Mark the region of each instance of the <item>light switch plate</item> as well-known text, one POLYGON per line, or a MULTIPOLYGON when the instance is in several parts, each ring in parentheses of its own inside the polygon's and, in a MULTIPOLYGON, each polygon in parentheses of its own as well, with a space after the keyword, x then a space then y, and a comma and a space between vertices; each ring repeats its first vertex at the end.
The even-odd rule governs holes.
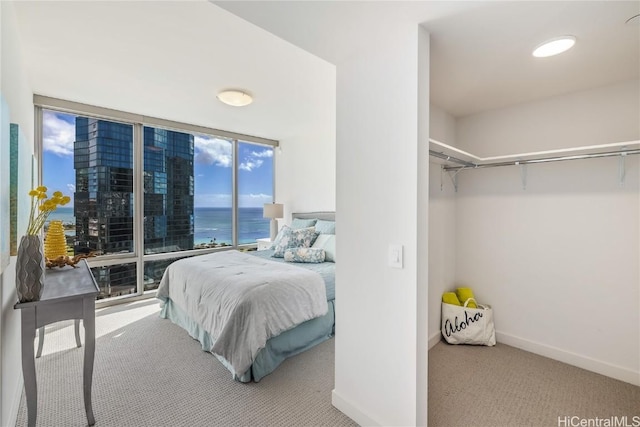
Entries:
POLYGON ((390 244, 392 245, 389 245, 388 260, 389 267, 403 269, 403 245, 390 244))

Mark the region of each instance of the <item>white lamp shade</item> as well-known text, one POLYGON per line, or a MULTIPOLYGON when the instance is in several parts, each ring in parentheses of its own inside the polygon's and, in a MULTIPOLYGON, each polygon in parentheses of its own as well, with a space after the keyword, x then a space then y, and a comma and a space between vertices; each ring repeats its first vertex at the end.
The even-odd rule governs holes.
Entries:
POLYGON ((283 204, 273 203, 269 203, 271 204, 264 204, 264 208, 263 215, 264 218, 273 218, 271 219, 279 218, 283 218, 283 204))

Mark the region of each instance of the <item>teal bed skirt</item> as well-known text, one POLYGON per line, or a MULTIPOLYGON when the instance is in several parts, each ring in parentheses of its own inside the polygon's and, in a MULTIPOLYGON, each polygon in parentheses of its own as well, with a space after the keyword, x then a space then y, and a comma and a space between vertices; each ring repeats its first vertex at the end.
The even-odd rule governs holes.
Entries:
MULTIPOLYGON (((323 316, 307 321, 268 340, 265 347, 259 351, 250 369, 243 373, 236 373, 228 362, 222 357, 214 354, 232 374, 233 378, 241 382, 259 381, 274 370, 286 359, 309 349, 331 338, 334 334, 335 316, 335 300, 330 300, 328 304, 328 312, 323 316)), ((204 351, 210 351, 215 341, 209 334, 169 299, 164 301, 160 316, 171 321, 186 330, 190 336, 199 341, 204 351)))

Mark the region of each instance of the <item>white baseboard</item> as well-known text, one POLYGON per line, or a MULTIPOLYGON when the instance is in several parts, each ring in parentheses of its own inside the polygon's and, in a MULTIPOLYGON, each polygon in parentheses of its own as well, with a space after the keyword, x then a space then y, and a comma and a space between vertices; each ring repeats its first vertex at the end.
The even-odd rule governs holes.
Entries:
POLYGON ((335 389, 332 392, 332 405, 350 418, 360 426, 381 426, 384 424, 381 424, 376 421, 351 402, 345 399, 338 394, 335 389))
POLYGON ((587 370, 629 383, 640 387, 640 372, 635 372, 629 369, 598 360, 582 355, 574 353, 554 347, 496 331, 496 340, 501 343, 569 364, 587 370))
POLYGON ((443 339, 440 331, 437 331, 437 332, 433 334, 429 337, 428 344, 428 348, 430 349, 443 339))
POLYGON ((7 418, 4 420, 2 425, 8 425, 15 426, 17 422, 17 418, 19 410, 24 384, 22 375, 20 375, 17 385, 16 389, 14 392, 12 401, 8 410, 7 418), (3 423, 6 422, 6 424, 3 423))

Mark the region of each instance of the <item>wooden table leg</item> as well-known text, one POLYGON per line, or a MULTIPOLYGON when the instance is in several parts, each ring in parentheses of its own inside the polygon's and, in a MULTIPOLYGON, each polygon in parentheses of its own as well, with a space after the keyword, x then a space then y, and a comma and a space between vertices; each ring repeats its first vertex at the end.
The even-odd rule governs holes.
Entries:
POLYGON ((83 299, 83 311, 84 315, 83 319, 85 332, 85 343, 84 358, 83 377, 84 399, 86 413, 89 426, 93 426, 95 422, 92 406, 91 398, 92 390, 92 377, 94 360, 95 346, 95 298, 93 295, 83 299))
POLYGON ((28 427, 35 427, 37 415, 37 389, 34 354, 34 344, 36 325, 36 320, 35 307, 30 307, 22 310, 21 323, 21 340, 22 362, 22 367, 27 406, 28 414, 28 427))

